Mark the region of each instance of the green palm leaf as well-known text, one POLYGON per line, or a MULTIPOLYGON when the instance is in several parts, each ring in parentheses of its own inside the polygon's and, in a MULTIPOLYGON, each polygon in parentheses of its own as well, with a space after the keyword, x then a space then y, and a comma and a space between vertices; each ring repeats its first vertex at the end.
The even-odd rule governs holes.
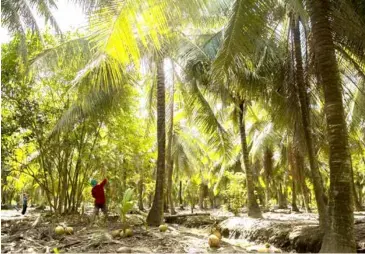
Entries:
POLYGON ((126 73, 122 67, 113 59, 104 55, 99 55, 94 59, 82 70, 79 73, 73 82, 75 88, 77 88, 78 96, 76 101, 63 115, 56 125, 52 133, 56 133, 60 131, 71 127, 81 119, 87 117, 100 117, 116 109, 128 110, 130 102, 127 99, 130 94, 133 93, 132 85, 135 83, 131 73, 126 73))

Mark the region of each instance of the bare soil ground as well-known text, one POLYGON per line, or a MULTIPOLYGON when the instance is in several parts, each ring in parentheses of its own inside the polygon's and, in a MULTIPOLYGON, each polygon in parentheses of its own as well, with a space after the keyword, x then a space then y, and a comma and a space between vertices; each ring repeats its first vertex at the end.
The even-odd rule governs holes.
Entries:
POLYGON ((33 210, 25 216, 19 216, 18 211, 6 211, 2 210, 2 217, 1 240, 2 252, 21 253, 25 252, 30 253, 50 253, 54 252, 91 253, 113 253, 117 252, 156 253, 207 253, 211 252, 228 253, 245 252, 244 248, 233 245, 227 242, 222 242, 220 249, 211 249, 208 245, 209 226, 197 229, 187 228, 183 226, 174 224, 169 224, 168 230, 163 233, 157 228, 146 227, 143 221, 143 216, 139 215, 129 215, 129 220, 132 225, 133 232, 133 236, 127 238, 123 237, 112 238, 112 230, 123 229, 123 226, 116 216, 110 216, 106 224, 101 217, 96 223, 92 224, 88 215, 70 215, 57 218, 44 213, 44 215, 33 210), (73 227, 74 233, 70 235, 64 235, 60 236, 55 233, 54 228, 58 225, 73 227))
MULTIPOLYGON (((322 237, 318 229, 318 223, 316 214, 294 213, 279 210, 274 212, 263 213, 264 219, 252 219, 243 214, 238 217, 233 216, 233 214, 222 210, 194 211, 208 213, 211 215, 185 217, 169 224, 167 232, 160 232, 158 228, 146 227, 143 215, 133 214, 129 215, 129 222, 134 234, 130 237, 112 237, 112 231, 124 228, 118 217, 110 215, 107 223, 101 218, 94 223, 90 223, 90 215, 70 215, 58 217, 46 212, 42 212, 31 209, 26 216, 20 215, 20 211, 12 210, 1 210, 1 242, 2 252, 21 253, 52 253, 56 252, 81 253, 113 253, 117 252, 130 253, 230 253, 261 252, 280 252, 280 250, 291 252, 317 252, 320 245, 322 237), (208 246, 208 237, 213 224, 220 225, 224 237, 220 249, 213 249, 208 246), (61 225, 73 227, 74 233, 70 235, 58 235, 53 231, 57 225, 61 225)), ((359 251, 365 246, 365 213, 356 213, 356 233, 359 251)), ((180 211, 179 214, 185 214, 189 211, 180 211)))
MULTIPOLYGON (((319 230, 318 221, 318 215, 311 213, 289 213, 289 210, 278 210, 274 212, 268 212, 263 214, 263 219, 253 219, 246 216, 248 215, 241 215, 238 217, 231 217, 221 223, 222 232, 223 236, 232 239, 245 239, 250 242, 263 243, 271 244, 284 251, 291 252, 319 252, 321 246, 323 235, 319 230)), ((357 243, 358 252, 363 252, 365 249, 365 212, 357 212, 355 215, 355 235, 357 243)))

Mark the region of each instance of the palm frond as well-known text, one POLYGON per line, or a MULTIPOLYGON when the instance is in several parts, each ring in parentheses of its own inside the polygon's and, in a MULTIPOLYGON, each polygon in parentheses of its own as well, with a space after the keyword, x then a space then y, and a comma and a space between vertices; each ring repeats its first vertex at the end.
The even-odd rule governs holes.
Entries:
POLYGON ((39 71, 50 70, 53 72, 65 65, 69 67, 69 66, 73 66, 77 69, 83 67, 92 56, 92 46, 88 40, 84 36, 79 38, 71 39, 64 42, 54 47, 45 49, 40 53, 34 57, 30 60, 30 64, 31 68, 39 71))
MULTIPOLYGON (((348 50, 347 50, 346 46, 336 46, 336 49, 339 53, 346 61, 350 63, 357 72, 360 77, 365 80, 365 61, 361 62, 357 57, 348 50)), ((351 76, 353 71, 354 70, 350 70, 351 76)))
POLYGON ((18 9, 11 0, 3 0, 5 1, 1 1, 1 10, 2 8, 1 16, 1 20, 2 24, 8 28, 11 33, 18 33, 20 37, 20 45, 19 50, 21 55, 24 62, 27 62, 28 57, 27 56, 26 37, 26 33, 24 28, 20 17, 18 13, 18 9))
POLYGON ((224 41, 213 66, 217 75, 223 75, 227 78, 237 72, 237 69, 247 69, 251 72, 253 72, 255 64, 255 60, 253 58, 258 48, 262 48, 265 41, 266 34, 268 30, 267 23, 267 16, 271 7, 271 1, 238 0, 236 0, 233 8, 231 17, 224 34, 224 41))
POLYGON ((80 70, 72 82, 73 86, 78 88, 78 91, 82 93, 82 92, 92 90, 96 91, 99 90, 105 91, 117 88, 122 85, 126 83, 125 81, 131 79, 131 73, 127 75, 127 71, 121 63, 115 59, 103 54, 96 54, 82 70, 80 70))
POLYGON ((180 138, 174 134, 173 136, 173 140, 172 157, 174 161, 175 164, 180 172, 175 172, 180 174, 181 171, 185 173, 186 175, 191 176, 193 173, 193 162, 187 153, 186 147, 185 147, 183 143, 179 140, 180 138))
POLYGON ((69 0, 72 2, 82 7, 82 8, 85 12, 90 13, 95 10, 102 7, 107 6, 116 1, 114 0, 69 0))
POLYGON ((147 48, 153 46, 152 48, 160 49, 161 45, 161 40, 160 36, 166 34, 168 30, 166 17, 167 9, 166 1, 136 1, 128 0, 123 2, 117 1, 110 1, 94 12, 90 18, 91 28, 91 34, 90 39, 96 44, 99 51, 107 54, 119 60, 121 63, 126 65, 130 63, 139 64, 140 54, 140 43, 147 48))
POLYGON ((51 26, 55 29, 56 33, 61 35, 63 33, 62 32, 51 10, 51 8, 57 9, 57 6, 54 0, 29 0, 31 6, 35 8, 38 14, 45 19, 45 23, 47 24, 49 22, 51 26))
POLYGON ((19 32, 22 42, 20 45, 21 54, 25 63, 27 60, 26 35, 26 30, 29 29, 37 35, 42 44, 44 43, 41 31, 37 23, 37 13, 41 17, 45 18, 46 23, 50 22, 51 26, 55 29, 57 33, 61 34, 61 30, 57 22, 52 13, 51 8, 58 8, 54 0, 4 0, 0 2, 2 11, 1 16, 1 21, 4 26, 14 35, 19 32), (35 13, 32 11, 35 10, 35 13))
POLYGON ((250 152, 250 156, 251 155, 253 159, 256 158, 261 155, 266 147, 271 146, 277 141, 280 140, 279 135, 274 131, 274 127, 272 123, 267 123, 267 125, 262 129, 256 130, 252 138, 252 144, 250 152))
POLYGON ((172 143, 172 156, 174 159, 176 165, 178 166, 179 170, 183 170, 187 176, 191 176, 196 170, 204 168, 204 165, 201 160, 204 156, 204 152, 201 146, 203 146, 202 141, 198 138, 196 138, 195 134, 191 132, 189 128, 180 123, 174 123, 174 129, 172 143))
POLYGON ((364 29, 365 24, 365 20, 357 11, 354 7, 352 1, 340 1, 333 5, 332 16, 333 16, 332 25, 334 33, 334 41, 335 43, 344 47, 359 59, 360 62, 364 62, 365 58, 365 33, 364 29))
POLYGON ((37 34, 43 44, 43 39, 40 28, 39 27, 36 19, 29 4, 27 0, 17 0, 14 2, 18 4, 17 8, 21 16, 21 20, 24 22, 25 26, 30 28, 31 30, 37 34))
POLYGON ((298 16, 304 27, 305 31, 309 32, 309 17, 308 13, 305 8, 303 1, 304 0, 279 0, 283 2, 282 4, 286 4, 289 13, 291 12, 296 16, 298 16))
POLYGON ((348 112, 347 119, 347 121, 350 131, 355 129, 361 126, 361 122, 364 121, 365 117, 364 111, 365 107, 365 94, 360 91, 364 91, 365 87, 365 81, 361 80, 359 83, 359 89, 356 90, 353 98, 350 104, 350 108, 348 112))
POLYGON ((220 123, 214 113, 209 103, 203 95, 197 85, 194 79, 190 84, 190 90, 183 90, 182 93, 185 99, 184 104, 186 110, 191 121, 202 130, 203 133, 207 133, 208 137, 208 143, 218 151, 221 154, 228 159, 230 156, 231 148, 232 146, 227 132, 220 123))
POLYGON ((85 95, 79 96, 78 100, 64 113, 53 129, 49 136, 51 137, 63 131, 71 130, 75 124, 80 123, 83 119, 87 118, 100 119, 104 119, 109 114, 114 111, 128 108, 128 103, 123 103, 122 99, 126 94, 125 89, 121 88, 114 88, 104 91, 101 90, 97 91, 93 91, 85 95))
POLYGON ((53 134, 71 127, 81 119, 87 117, 101 117, 114 109, 118 109, 128 110, 130 102, 127 100, 132 92, 132 86, 135 82, 131 73, 126 73, 124 68, 122 68, 116 60, 104 55, 99 55, 82 70, 79 73, 73 82, 75 88, 77 88, 78 98, 72 107, 65 113, 57 124, 52 133, 53 134))
POLYGON ((236 167, 240 167, 241 171, 242 169, 241 164, 241 160, 242 154, 240 153, 236 154, 238 155, 233 156, 231 160, 227 163, 225 164, 223 163, 219 165, 220 167, 220 169, 217 177, 217 181, 214 186, 213 189, 214 194, 217 195, 219 186, 220 185, 226 171, 229 171, 236 168, 236 167))
MULTIPOLYGON (((91 1, 90 4, 97 7, 90 16, 91 32, 90 39, 97 45, 98 51, 112 56, 125 65, 132 63, 138 67, 142 49, 152 52, 161 49, 162 45, 173 38, 177 33, 182 23, 191 26, 190 22, 202 21, 201 17, 206 17, 207 20, 220 18, 219 10, 226 9, 228 0, 220 0, 213 4, 207 0, 185 0, 181 1, 169 0, 151 0, 147 1, 139 0, 129 0, 123 1, 111 0, 109 1, 91 1)), ((77 2, 86 2, 81 0, 74 0, 77 2)))

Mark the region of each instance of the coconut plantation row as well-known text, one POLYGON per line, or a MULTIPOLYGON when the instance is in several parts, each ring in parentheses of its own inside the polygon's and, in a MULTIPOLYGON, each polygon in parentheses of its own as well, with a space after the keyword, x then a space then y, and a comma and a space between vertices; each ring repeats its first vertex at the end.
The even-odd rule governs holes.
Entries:
POLYGON ((365 2, 360 0, 60 0, 1 0, 2 41, 1 56, 1 252, 8 253, 249 253, 313 252, 336 253, 365 252, 365 2))

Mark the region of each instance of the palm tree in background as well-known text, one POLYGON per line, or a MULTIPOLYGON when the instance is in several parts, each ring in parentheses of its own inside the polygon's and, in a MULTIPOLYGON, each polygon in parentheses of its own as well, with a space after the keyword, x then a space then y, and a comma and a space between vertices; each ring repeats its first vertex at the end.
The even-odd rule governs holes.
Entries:
MULTIPOLYGON (((117 1, 105 1, 101 7, 90 7, 96 11, 91 17, 91 34, 88 38, 86 50, 92 52, 89 62, 79 73, 73 82, 80 92, 80 96, 76 103, 68 110, 55 128, 55 133, 65 127, 74 124, 80 117, 91 116, 118 107, 117 98, 125 92, 125 87, 134 82, 130 75, 133 70, 138 70, 140 65, 140 58, 149 55, 151 51, 161 53, 161 45, 166 43, 179 33, 169 30, 167 24, 177 21, 176 17, 187 13, 194 17, 193 13, 200 9, 192 7, 192 3, 181 3, 178 10, 174 4, 168 6, 163 2, 154 5, 143 2, 128 1, 123 4, 117 1), (135 27, 139 33, 139 37, 134 36, 135 27), (147 29, 140 29, 146 25, 147 29), (130 73, 125 72, 128 68, 130 73), (169 12, 169 16, 164 15, 169 12)), ((148 216, 148 224, 153 225, 159 225, 162 221, 163 215, 160 208, 164 197, 163 193, 165 168, 163 160, 165 160, 165 127, 165 119, 161 104, 165 109, 165 103, 160 100, 165 100, 164 87, 163 59, 159 57, 152 57, 157 67, 157 85, 158 145, 160 149, 158 154, 155 196, 153 208, 150 212, 152 216, 148 216)), ((55 57, 66 57, 67 53, 63 46, 85 49, 79 46, 86 43, 82 40, 75 40, 65 43, 58 48, 47 50, 40 58, 51 60, 55 57)), ((34 62, 39 64, 43 60, 37 58, 34 62)), ((211 135, 214 139, 220 141, 217 135, 211 135)), ((193 1, 197 4, 202 4, 198 1, 193 1)), ((214 133, 214 127, 209 129, 214 133)), ((204 118, 203 113, 199 116, 204 118)))
POLYGON ((21 40, 20 47, 20 51, 22 55, 24 61, 27 61, 27 57, 26 38, 27 29, 29 29, 38 36, 41 42, 43 43, 42 33, 41 33, 37 19, 37 15, 38 15, 45 20, 47 25, 48 21, 58 34, 61 34, 62 32, 57 22, 52 13, 53 9, 57 9, 56 0, 1 0, 1 21, 5 28, 7 28, 11 34, 18 34, 21 40))
POLYGON ((159 226, 163 222, 164 192, 165 170, 165 148, 166 144, 165 121, 165 85, 164 62, 164 56, 162 52, 157 58, 156 66, 157 68, 157 143, 158 149, 157 166, 156 181, 156 185, 153 203, 147 217, 147 224, 154 226, 159 226))
POLYGON ((293 46, 294 56, 293 62, 295 62, 295 79, 296 93, 299 100, 300 109, 301 113, 301 118, 305 139, 311 171, 311 176, 314 186, 316 200, 318 208, 320 225, 322 229, 326 228, 327 220, 327 209, 326 204, 324 198, 324 188, 322 179, 319 171, 317 159, 315 153, 312 134, 311 133, 312 125, 310 119, 310 109, 308 104, 309 100, 308 96, 306 92, 308 86, 305 82, 303 65, 302 54, 302 47, 300 30, 299 25, 300 24, 299 19, 295 14, 292 14, 291 19, 291 30, 293 41, 293 46))
MULTIPOLYGON (((270 1, 260 2, 262 1, 236 1, 237 8, 233 11, 240 14, 233 16, 233 24, 239 24, 235 29, 231 29, 232 32, 227 31, 227 38, 226 43, 222 48, 223 54, 220 55, 224 57, 218 57, 216 61, 220 66, 226 66, 225 70, 228 69, 228 73, 234 73, 234 67, 243 63, 245 63, 243 56, 249 55, 246 49, 250 49, 250 42, 253 42, 252 38, 257 38, 258 35, 261 35, 260 29, 265 29, 267 26, 265 20, 265 15, 270 8, 266 7, 270 5, 270 1), (245 22, 250 25, 250 29, 245 28, 244 24, 244 18, 251 17, 250 21, 245 22), (246 38, 250 38, 252 40, 246 44, 248 45, 242 45, 246 38), (247 8, 243 8, 246 4, 252 4, 247 8)), ((337 92, 329 92, 329 90, 336 91, 335 87, 331 87, 331 89, 325 90, 325 105, 331 105, 331 111, 337 104, 337 109, 332 111, 332 113, 337 112, 337 118, 332 115, 334 123, 332 124, 328 124, 329 131, 331 131, 334 127, 333 131, 338 131, 342 130, 342 134, 343 138, 341 142, 338 142, 336 146, 332 146, 333 150, 339 152, 335 155, 337 156, 341 154, 345 156, 341 157, 344 158, 348 157, 346 141, 346 126, 344 123, 344 117, 340 115, 343 110, 341 95, 341 86, 338 82, 341 78, 338 78, 337 83, 338 83, 337 92), (340 153, 339 146, 343 147, 342 148, 342 152, 340 153), (335 120, 337 119, 337 123, 335 120)), ((317 21, 323 25, 326 20, 328 27, 325 29, 329 29, 329 22, 327 12, 324 12, 323 10, 331 6, 316 6, 317 8, 310 9, 312 24, 315 24, 312 29, 314 35, 313 37, 316 42, 316 36, 322 35, 321 29, 317 34, 315 28, 322 29, 318 25, 317 21), (318 16, 314 17, 315 9, 318 16), (317 10, 322 8, 322 13, 317 10)), ((325 225, 326 214, 325 209, 323 202, 318 202, 324 197, 321 194, 321 187, 319 174, 316 174, 312 177, 314 182, 319 188, 316 189, 317 202, 319 209, 324 208, 320 213, 321 221, 321 225, 325 225)), ((333 42, 331 38, 330 43, 326 41, 327 45, 328 46, 324 47, 330 49, 325 53, 333 52, 332 60, 327 59, 325 63, 331 62, 332 64, 331 68, 334 68, 334 65, 337 65, 334 52, 333 42)), ((347 221, 347 223, 343 223, 343 225, 347 224, 349 228, 345 231, 352 235, 352 229, 353 221, 350 219, 352 215, 352 210, 349 208, 346 212, 347 219, 342 221, 347 221)), ((347 37, 345 37, 344 30, 339 29, 334 31, 336 31, 338 36, 337 38, 349 38, 349 42, 353 42, 352 38, 357 37, 347 33, 347 37)), ((348 202, 349 206, 344 207, 352 207, 351 202, 352 195, 351 194, 351 187, 343 198, 341 198, 342 202, 348 202)), ((314 46, 314 50, 316 59, 316 63, 326 60, 320 58, 317 54, 320 50, 314 46)), ((338 27, 343 28, 345 25, 338 23, 340 14, 339 16, 338 12, 335 20, 338 27)), ((330 138, 330 144, 335 141, 334 139, 335 136, 332 131, 329 140, 330 138), (331 135, 333 138, 331 141, 331 135)), ((342 163, 338 164, 330 162, 330 167, 338 167, 342 163)), ((323 36, 321 42, 325 42, 324 39, 329 39, 330 35, 329 31, 327 37, 323 36)), ((342 8, 342 11, 349 11, 353 10, 353 8, 342 8)), ((331 122, 331 117, 328 116, 329 112, 330 111, 326 111, 328 121, 331 122)), ((310 1, 313 5, 310 6, 314 6, 320 1, 310 1)), ((303 113, 303 120, 307 120, 305 121, 308 122, 308 118, 303 113)), ((319 81, 327 84, 327 80, 325 83, 322 76, 319 81)), ((326 72, 329 77, 331 72, 328 68, 326 72)), ((359 23, 355 23, 354 27, 359 28, 359 23)), ((334 73, 338 73, 337 69, 332 69, 334 73)), ((301 100, 303 106, 305 106, 305 100, 301 100)), ((332 75, 332 80, 328 80, 334 83, 334 79, 332 75)), ((307 142, 308 146, 309 148, 311 144, 307 142)), ((264 43, 264 39, 259 42, 264 43)), ((345 214, 345 210, 340 213, 345 214)), ((325 70, 319 70, 320 73, 325 70)), ((323 65, 327 68, 330 66, 323 65)), ((349 43, 349 47, 351 47, 351 43, 349 43)), ((333 180, 333 175, 330 179, 333 180)), ((360 32, 359 35, 364 34, 360 32)), ((348 7, 345 3, 342 4, 345 5, 348 7)), ((308 134, 307 137, 311 137, 308 134)), ((346 230, 343 227, 342 230, 346 230)), ((353 25, 354 23, 349 22, 353 25)), ((349 177, 351 175, 349 172, 349 177)), ((352 245, 351 241, 347 241, 351 243, 352 245)), ((302 112, 306 113, 305 111, 302 112)))
MULTIPOLYGON (((351 163, 348 146, 344 107, 342 103, 341 77, 339 73, 335 50, 360 73, 364 73, 363 63, 364 57, 364 32, 361 25, 363 21, 358 12, 364 9, 354 7, 359 1, 339 1, 335 4, 329 1, 307 0, 312 27, 306 25, 304 15, 300 15, 300 19, 294 14, 291 22, 294 40, 295 83, 299 92, 292 98, 299 98, 302 124, 305 132, 307 149, 311 167, 316 168, 314 154, 310 141, 313 128, 310 124, 309 100, 303 91, 306 87, 306 78, 301 74, 300 43, 298 35, 300 21, 312 33, 313 43, 311 65, 316 66, 316 70, 311 72, 317 74, 317 82, 323 85, 330 152, 331 187, 330 192, 330 229, 323 244, 323 251, 337 251, 346 252, 354 250, 353 230, 352 183, 351 163), (348 21, 341 17, 349 17, 348 21)), ((127 86, 134 84, 133 71, 138 72, 140 59, 151 44, 153 49, 159 51, 165 39, 175 32, 170 28, 174 21, 180 21, 185 25, 190 22, 183 22, 181 13, 193 15, 194 20, 202 17, 204 12, 200 1, 159 1, 154 5, 150 5, 144 1, 117 1, 109 0, 102 6, 92 7, 91 32, 88 43, 93 45, 89 63, 79 73, 74 81, 80 92, 78 101, 65 115, 58 126, 62 126, 74 119, 116 106, 121 97, 126 94, 127 86)), ((213 62, 213 68, 209 71, 212 76, 211 91, 221 97, 229 97, 226 103, 235 106, 241 137, 242 151, 244 158, 248 157, 249 147, 246 140, 245 115, 250 100, 267 96, 262 90, 263 84, 271 83, 270 61, 277 62, 277 56, 273 53, 269 38, 275 38, 276 30, 272 27, 283 21, 280 15, 280 8, 274 8, 277 1, 243 0, 235 0, 228 25, 224 29, 223 43, 217 44, 220 50, 208 61, 213 62), (255 89, 258 93, 246 93, 255 89)), ((157 77, 158 91, 158 126, 159 158, 164 157, 164 140, 162 104, 163 68, 159 68, 157 77)), ((249 160, 245 159, 243 164, 245 168, 248 192, 249 213, 256 217, 260 215, 253 193, 252 169, 249 160)), ((199 74, 194 79, 188 80, 192 91, 196 91, 194 99, 203 103, 205 99, 200 89, 205 85, 199 74)), ((311 177, 316 186, 315 190, 322 226, 324 220, 321 206, 320 176, 317 174, 311 177)), ((157 178, 159 182, 153 210, 161 215, 161 208, 164 180, 157 178)), ((212 120, 206 123, 205 130, 215 132, 220 124, 203 114, 201 119, 212 120)), ((162 168, 164 163, 161 158, 157 163, 158 177, 163 178, 162 168)), ((79 2, 95 5, 97 1, 80 1, 79 2)), ((162 216, 158 217, 152 224, 160 224, 162 216)), ((213 35, 210 45, 217 41, 213 35)), ((307 10, 303 7, 299 7, 301 13, 307 10)), ((209 111, 209 104, 202 107, 209 111)), ((5 1, 4 6, 9 5, 10 1, 5 1)), ((217 32, 217 37, 221 36, 222 32, 217 32)), ((163 60, 155 59, 159 64, 163 60)), ((15 19, 11 24, 17 24, 15 19)))

